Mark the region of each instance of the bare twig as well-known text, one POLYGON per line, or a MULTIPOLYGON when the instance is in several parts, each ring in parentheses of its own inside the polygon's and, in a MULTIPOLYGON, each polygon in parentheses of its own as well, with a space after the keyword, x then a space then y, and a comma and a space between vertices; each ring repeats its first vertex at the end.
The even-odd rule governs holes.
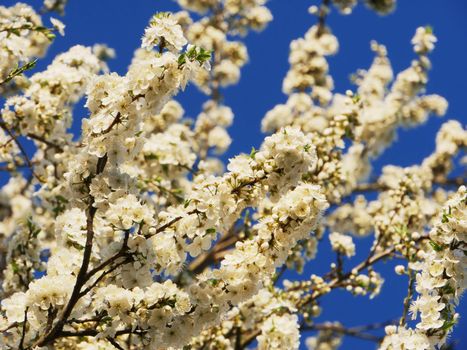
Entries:
POLYGON ((409 267, 408 275, 409 277, 408 290, 406 298, 404 300, 404 306, 402 315, 400 319, 399 324, 400 326, 404 326, 406 323, 406 319, 409 309, 411 300, 412 300, 414 285, 415 279, 415 275, 413 271, 409 267))
POLYGON ((28 167, 33 175, 39 182, 43 182, 43 181, 34 171, 33 165, 27 153, 22 145, 14 134, 8 127, 5 122, 0 122, 0 126, 14 141, 18 147, 28 167))
POLYGON ((24 319, 22 327, 22 333, 19 345, 19 349, 22 350, 24 350, 24 342, 26 331, 27 319, 28 307, 26 307, 24 313, 24 319))
POLYGON ((122 346, 114 339, 110 337, 107 337, 106 340, 110 342, 109 343, 113 345, 116 349, 120 350, 124 350, 122 346))
POLYGON ((382 341, 383 337, 374 335, 365 331, 380 329, 395 323, 395 321, 387 321, 384 322, 355 327, 347 328, 339 325, 328 323, 308 325, 304 325, 299 329, 302 331, 329 331, 365 340, 373 341, 378 343, 382 341))
POLYGON ((80 298, 88 293, 105 277, 114 271, 119 267, 133 260, 129 258, 126 259, 120 262, 104 272, 89 286, 81 292, 80 292, 79 296, 80 298))
POLYGON ((55 143, 50 141, 43 137, 32 133, 28 133, 26 136, 30 138, 43 143, 48 146, 52 148, 54 148, 58 151, 62 152, 63 150, 63 148, 59 145, 55 143))

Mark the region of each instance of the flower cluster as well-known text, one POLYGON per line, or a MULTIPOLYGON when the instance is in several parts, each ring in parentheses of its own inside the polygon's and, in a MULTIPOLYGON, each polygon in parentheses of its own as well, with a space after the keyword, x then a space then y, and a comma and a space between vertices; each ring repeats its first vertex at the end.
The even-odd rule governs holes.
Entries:
POLYGON ((341 253, 347 256, 348 257, 355 255, 355 244, 354 244, 351 236, 344 235, 337 232, 334 232, 329 235, 329 237, 333 250, 339 253, 341 253))
POLYGON ((319 26, 312 26, 303 38, 292 41, 290 48, 291 50, 289 60, 291 67, 286 76, 283 83, 283 91, 289 94, 294 91, 304 91, 311 89, 311 97, 317 100, 322 104, 326 104, 330 101, 332 96, 333 82, 331 76, 328 75, 328 64, 325 57, 336 53, 338 49, 338 42, 335 36, 327 30, 319 26))
MULTIPOLYGON (((30 84, 23 95, 12 96, 7 99, 4 107, 1 112, 3 120, 12 128, 27 136, 33 137, 49 138, 50 142, 63 142, 71 137, 65 132, 71 126, 72 114, 72 107, 83 95, 92 77, 100 71, 99 59, 93 54, 91 49, 83 46, 74 46, 66 52, 57 56, 45 71, 34 74, 30 79, 30 84)), ((41 141, 36 138, 36 142, 40 145, 41 141)))
MULTIPOLYGON (((0 79, 1 85, 5 82, 14 78, 14 75, 9 75, 23 63, 27 63, 38 57, 42 57, 45 53, 54 35, 49 29, 43 26, 41 18, 30 5, 19 3, 11 7, 0 6, 0 79)), ((6 92, 3 86, 0 86, 0 93, 6 92)), ((22 84, 20 80, 16 79, 18 84, 22 84)))
POLYGON ((271 349, 298 349, 300 336, 299 332, 298 317, 295 315, 286 314, 282 315, 273 315, 264 322, 261 327, 261 333, 258 337, 258 349, 262 350, 271 349))
MULTIPOLYGON (((365 0, 365 5, 369 8, 375 11, 380 14, 384 15, 389 13, 393 11, 396 5, 396 0, 365 0)), ((332 0, 332 4, 343 14, 348 14, 352 13, 353 8, 358 4, 357 0, 332 0)))
MULTIPOLYGON (((306 338, 306 345, 308 350, 337 350, 342 344, 342 338, 344 338, 340 334, 335 332, 331 329, 332 330, 320 330, 317 336, 311 337, 306 338)), ((338 322, 330 324, 332 326, 340 326, 338 322)))
POLYGON ((465 245, 467 228, 466 224, 467 210, 467 194, 465 186, 461 186, 453 197, 447 201, 428 237, 427 245, 416 255, 420 260, 410 264, 408 268, 421 271, 416 275, 416 290, 419 295, 413 302, 410 308, 414 319, 420 314, 420 320, 414 330, 403 328, 396 329, 392 328, 386 329, 387 335, 381 347, 383 349, 396 349, 402 345, 408 349, 435 349, 435 346, 444 344, 448 335, 457 321, 459 316, 455 311, 455 307, 459 302, 459 298, 465 290, 464 271, 467 262, 465 256, 465 245))
MULTIPOLYGON (((151 17, 126 74, 110 73, 106 61, 116 53, 101 43, 92 47, 75 46, 57 56, 44 71, 23 77, 36 58, 44 54, 55 30, 63 35, 64 24, 51 18, 53 29, 44 27, 39 16, 27 4, 0 8, 0 93, 6 96, 0 118, 0 170, 11 174, 0 192, 0 349, 46 349, 248 349, 255 341, 259 350, 300 349, 300 340, 313 350, 337 349, 347 335, 377 342, 381 349, 437 349, 443 346, 460 316, 456 308, 465 288, 467 196, 463 178, 456 176, 467 141, 467 130, 454 119, 443 124, 436 137, 436 147, 432 154, 413 166, 384 165, 380 175, 372 177, 372 163, 395 140, 398 128, 422 125, 431 114, 444 115, 448 104, 441 96, 424 94, 431 64, 428 57, 437 40, 430 27, 418 28, 412 41, 416 60, 394 78, 385 47, 375 42, 370 45, 376 56, 369 70, 359 70, 352 78, 357 91, 335 92, 327 58, 337 52, 338 42, 326 22, 332 6, 347 15, 358 3, 353 0, 331 0, 309 10, 318 20, 301 39, 294 40, 290 47, 290 68, 282 86, 288 101, 271 108, 262 121, 263 132, 270 132, 258 149, 232 157, 224 166, 221 156, 232 142, 228 133, 234 114, 222 95, 224 88, 237 83, 249 53, 241 38, 251 30, 262 30, 272 18, 264 0, 177 0, 181 7, 193 12, 158 13, 151 17), (378 296, 386 279, 377 268, 378 261, 402 259, 394 273, 408 276, 409 286, 400 321, 347 327, 338 322, 316 322, 325 307, 321 300, 336 290, 371 299, 378 296), (193 119, 173 97, 191 81, 207 95, 193 119), (290 281, 291 271, 303 273, 309 260, 319 257, 319 247, 329 242, 334 253, 327 272, 313 274, 290 281), (80 135, 72 135, 73 108, 84 96, 89 117, 83 119, 80 135), (374 237, 373 244, 364 258, 355 237, 374 237), (388 324, 384 338, 374 334, 388 324), (23 143, 32 140, 33 151, 23 143), (406 320, 412 315, 414 327, 406 320)), ((366 0, 365 4, 381 14, 394 10, 395 0, 366 0)), ((44 10, 62 13, 67 0, 45 0, 44 10)))
POLYGON ((170 13, 158 13, 152 19, 148 28, 146 28, 142 41, 142 48, 146 48, 150 50, 155 46, 159 46, 159 50, 163 50, 165 47, 169 49, 169 51, 178 52, 187 44, 187 40, 185 38, 181 27, 170 13))

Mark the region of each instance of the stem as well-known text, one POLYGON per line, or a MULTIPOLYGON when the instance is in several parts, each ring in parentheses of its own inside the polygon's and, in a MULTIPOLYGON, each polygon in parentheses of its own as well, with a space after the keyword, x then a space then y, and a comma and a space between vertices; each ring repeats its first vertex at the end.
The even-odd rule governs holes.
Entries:
POLYGON ((415 275, 413 271, 409 268, 408 274, 409 276, 408 290, 406 298, 404 300, 404 306, 402 315, 400 320, 399 323, 400 326, 404 326, 406 324, 406 320, 408 312, 412 298, 414 289, 415 275))
POLYGON ((383 328, 388 325, 394 324, 394 321, 388 321, 386 322, 378 323, 362 326, 347 328, 340 325, 330 324, 325 323, 321 324, 315 324, 308 326, 303 326, 299 329, 302 331, 329 331, 365 340, 373 341, 378 343, 382 341, 383 337, 378 336, 365 332, 365 331, 378 329, 383 328))
POLYGON ((114 339, 110 337, 107 337, 106 340, 110 342, 109 343, 113 345, 116 349, 120 350, 124 350, 122 346, 114 339))
POLYGON ((241 350, 242 348, 242 338, 241 327, 239 326, 237 326, 235 332, 235 350, 241 350))
POLYGON ((323 0, 320 7, 318 17, 318 22, 317 37, 321 36, 324 32, 325 28, 325 23, 327 15, 329 11, 329 6, 330 0, 323 0))
POLYGON ((81 292, 80 291, 79 298, 80 298, 85 295, 95 287, 104 277, 108 275, 114 271, 119 267, 133 260, 128 258, 113 266, 113 267, 108 270, 104 272, 89 286, 81 292))
POLYGON ((31 161, 24 148, 17 138, 17 136, 13 134, 13 132, 7 127, 6 123, 2 122, 0 122, 0 126, 14 141, 18 147, 28 167, 33 175, 39 182, 43 182, 41 178, 34 172, 33 165, 31 161))
POLYGON ((52 148, 54 148, 58 151, 62 152, 63 150, 63 148, 57 144, 48 140, 45 138, 41 136, 33 134, 34 133, 28 133, 26 136, 30 138, 43 143, 52 148))
MULTIPOLYGON (((144 237, 147 238, 147 239, 153 237, 155 234, 163 232, 163 231, 177 222, 183 218, 183 216, 178 216, 180 217, 177 217, 164 224, 156 229, 155 233, 149 234, 144 237)), ((187 215, 191 215, 197 213, 197 210, 195 209, 187 213, 187 215)))
MULTIPOLYGON (((81 289, 87 280, 87 272, 91 256, 93 243, 94 233, 93 227, 94 219, 97 209, 93 206, 94 202, 94 198, 90 195, 90 201, 88 205, 86 230, 87 232, 82 264, 78 273, 75 285, 68 303, 58 321, 50 332, 44 334, 36 343, 37 346, 44 346, 53 341, 62 330, 75 305, 82 296, 81 289)), ((107 155, 102 156, 104 157, 98 159, 95 176, 103 172, 107 161, 107 155)), ((91 182, 93 175, 90 175, 86 181, 88 184, 91 182)))
POLYGON ((19 349, 22 350, 24 349, 24 342, 26 331, 27 317, 28 307, 26 307, 24 313, 24 319, 22 327, 22 333, 19 345, 19 349))

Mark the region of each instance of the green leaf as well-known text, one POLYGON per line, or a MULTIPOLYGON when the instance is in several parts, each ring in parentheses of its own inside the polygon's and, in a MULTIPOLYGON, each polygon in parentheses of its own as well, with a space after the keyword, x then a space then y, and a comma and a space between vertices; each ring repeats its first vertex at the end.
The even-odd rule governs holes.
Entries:
POLYGON ((445 285, 441 290, 442 290, 444 294, 454 294, 455 290, 449 285, 445 285))
POLYGON ((35 67, 37 60, 38 59, 34 59, 33 61, 26 63, 23 66, 19 67, 19 66, 9 73, 7 77, 1 83, 0 81, 0 85, 6 83, 10 81, 17 76, 22 74, 26 71, 35 67))
POLYGON ((449 218, 453 217, 452 216, 452 210, 450 206, 448 208, 448 212, 443 211, 441 222, 444 223, 445 223, 449 222, 449 218))
POLYGON ((441 328, 443 330, 448 330, 453 327, 456 323, 456 321, 450 320, 451 321, 446 320, 441 328))
POLYGON ((112 320, 112 317, 110 316, 104 316, 101 320, 102 323, 107 324, 111 324, 112 320))
POLYGON ((12 268, 14 273, 16 274, 19 273, 20 269, 18 265, 14 259, 11 263, 12 268))
POLYGON ((171 12, 163 11, 159 12, 158 12, 152 16, 154 17, 152 18, 158 19, 167 18, 171 16, 171 12))
POLYGON ((215 228, 208 228, 206 231, 207 234, 215 234, 217 232, 215 228))
POLYGON ((255 159, 256 153, 259 151, 254 148, 256 147, 252 147, 249 157, 250 155, 250 158, 255 159))
POLYGON ((396 233, 397 233, 402 236, 406 236, 408 234, 408 230, 407 226, 403 225, 399 225, 395 227, 396 233))
POLYGON ((178 63, 179 67, 183 66, 186 62, 186 53, 182 53, 178 58, 178 63))
POLYGON ((220 281, 218 279, 210 278, 212 279, 208 279, 207 282, 211 284, 212 286, 216 286, 220 281))
POLYGON ((442 251, 443 249, 444 251, 444 246, 437 243, 431 240, 430 239, 429 243, 434 250, 438 252, 442 251))

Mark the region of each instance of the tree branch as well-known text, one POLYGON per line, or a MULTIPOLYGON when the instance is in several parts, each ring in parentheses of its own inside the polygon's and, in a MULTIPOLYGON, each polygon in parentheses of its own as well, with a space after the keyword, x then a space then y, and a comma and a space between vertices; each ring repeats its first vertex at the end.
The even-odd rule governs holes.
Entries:
POLYGON ((406 323, 406 319, 410 305, 410 301, 412 300, 415 278, 415 275, 413 271, 409 268, 408 274, 409 276, 408 290, 406 298, 404 300, 404 306, 402 315, 400 320, 399 323, 400 326, 404 326, 406 323))
MULTIPOLYGON (((83 256, 83 261, 77 276, 75 285, 68 303, 58 321, 50 332, 46 333, 37 341, 35 345, 40 346, 44 346, 53 341, 62 330, 75 305, 82 296, 81 289, 86 281, 87 273, 92 251, 94 232, 93 223, 94 225, 94 219, 97 209, 93 206, 94 202, 94 198, 90 195, 90 200, 88 205, 88 209, 86 213, 87 218, 86 223, 86 241, 83 256)), ((90 175, 86 181, 89 185, 93 177, 103 172, 107 161, 107 155, 105 155, 98 159, 96 169, 95 175, 90 175)))
POLYGON ((395 321, 385 321, 387 322, 378 323, 362 326, 347 328, 343 326, 328 323, 308 325, 305 325, 300 328, 301 331, 329 331, 365 340, 373 341, 378 343, 382 341, 383 337, 374 335, 370 333, 364 332, 371 330, 380 329, 395 323, 395 321))
POLYGON ((19 349, 22 350, 24 349, 24 341, 26 332, 27 318, 28 307, 26 307, 24 313, 24 319, 22 327, 22 332, 20 341, 19 345, 19 349))
POLYGON ((18 147, 26 163, 32 174, 39 182, 43 182, 43 180, 34 172, 33 165, 27 153, 22 145, 17 138, 13 133, 8 127, 5 122, 1 121, 0 122, 0 127, 13 139, 15 143, 18 147))

